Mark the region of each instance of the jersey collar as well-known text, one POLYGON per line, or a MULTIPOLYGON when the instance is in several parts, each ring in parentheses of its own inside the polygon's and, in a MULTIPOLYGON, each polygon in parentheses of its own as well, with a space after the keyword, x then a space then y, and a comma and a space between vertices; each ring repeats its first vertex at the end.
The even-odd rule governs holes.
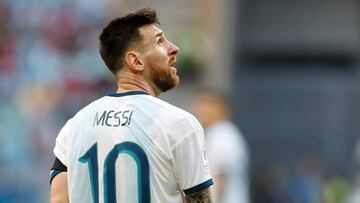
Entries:
POLYGON ((149 95, 149 94, 143 91, 127 91, 129 92, 115 93, 111 93, 106 96, 115 97, 121 97, 125 96, 138 95, 149 95))

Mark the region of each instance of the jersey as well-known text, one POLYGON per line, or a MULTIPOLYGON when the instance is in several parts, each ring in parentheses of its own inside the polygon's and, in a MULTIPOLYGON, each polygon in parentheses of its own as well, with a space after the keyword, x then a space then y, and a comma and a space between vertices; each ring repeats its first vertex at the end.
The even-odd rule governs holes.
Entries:
POLYGON ((190 114, 157 98, 140 91, 134 91, 123 93, 116 93, 105 96, 93 102, 81 110, 67 122, 58 135, 54 149, 54 155, 67 167, 69 202, 80 203, 98 202, 125 203, 131 202, 148 203, 179 203, 183 201, 184 195, 204 189, 213 184, 210 173, 204 143, 203 129, 197 120, 190 114))
MULTIPOLYGON (((224 193, 221 201, 214 191, 214 201, 221 203, 232 203, 236 202, 247 203, 249 202, 248 173, 249 157, 248 146, 239 129, 234 124, 229 121, 220 121, 210 126, 205 132, 205 138, 208 151, 209 161, 212 173, 215 174, 221 174, 226 176, 226 180, 223 186, 224 193)), ((216 184, 213 189, 217 191, 216 184)), ((216 183, 216 178, 214 180, 216 183)))

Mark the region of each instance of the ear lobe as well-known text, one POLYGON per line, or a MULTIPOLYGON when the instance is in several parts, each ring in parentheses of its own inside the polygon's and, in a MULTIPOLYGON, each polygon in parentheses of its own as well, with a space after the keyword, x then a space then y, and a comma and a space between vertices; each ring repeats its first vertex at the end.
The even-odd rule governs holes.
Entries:
POLYGON ((130 51, 126 53, 125 60, 128 66, 131 71, 142 71, 144 68, 144 64, 140 57, 139 53, 132 51, 130 51))

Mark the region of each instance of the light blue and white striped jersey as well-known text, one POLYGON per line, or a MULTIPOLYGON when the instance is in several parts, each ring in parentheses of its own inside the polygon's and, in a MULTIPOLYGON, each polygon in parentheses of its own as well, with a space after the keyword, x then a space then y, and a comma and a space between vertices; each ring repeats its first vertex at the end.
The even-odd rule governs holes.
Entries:
POLYGON ((203 129, 197 120, 190 114, 159 99, 140 91, 115 93, 96 100, 81 110, 72 118, 66 124, 60 132, 56 140, 54 151, 55 156, 67 167, 68 175, 68 189, 70 202, 75 203, 136 203, 179 203, 183 201, 184 194, 189 194, 208 187, 212 184, 204 143, 203 129))

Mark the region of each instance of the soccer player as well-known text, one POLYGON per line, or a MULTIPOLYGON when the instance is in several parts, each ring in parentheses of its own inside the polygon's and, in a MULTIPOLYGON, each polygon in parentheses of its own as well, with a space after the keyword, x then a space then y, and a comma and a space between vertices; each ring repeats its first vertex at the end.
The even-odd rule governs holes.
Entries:
POLYGON ((178 48, 165 38, 164 32, 156 26, 158 22, 156 11, 150 8, 144 8, 112 21, 106 26, 100 36, 100 53, 106 65, 116 77, 118 86, 117 92, 103 97, 93 102, 81 110, 65 124, 57 137, 54 152, 56 158, 51 173, 51 202, 96 203, 100 202, 111 203, 149 203, 212 202, 209 186, 213 184, 210 174, 204 144, 203 129, 197 120, 190 114, 157 98, 159 94, 175 87, 180 83, 175 66, 178 48))
POLYGON ((230 110, 228 105, 223 96, 214 91, 206 90, 197 93, 195 97, 193 98, 191 108, 193 112, 205 129, 205 137, 210 167, 216 185, 212 188, 213 192, 214 202, 221 203, 233 203, 237 202, 242 203, 249 203, 248 174, 249 155, 248 146, 242 134, 238 128, 230 119, 230 110))

